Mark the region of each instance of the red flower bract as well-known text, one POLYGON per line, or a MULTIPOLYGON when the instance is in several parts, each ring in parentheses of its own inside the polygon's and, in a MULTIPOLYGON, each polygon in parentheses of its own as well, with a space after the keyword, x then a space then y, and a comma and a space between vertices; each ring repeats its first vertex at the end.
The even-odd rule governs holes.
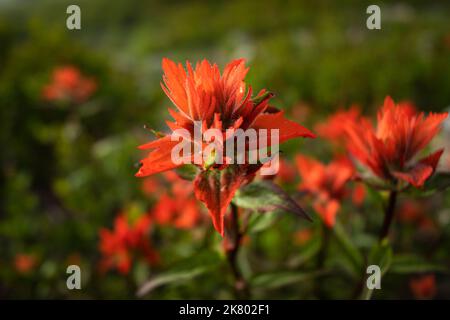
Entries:
POLYGON ((391 98, 387 97, 382 108, 378 114, 377 128, 373 128, 370 122, 365 119, 349 124, 346 131, 348 136, 348 148, 352 155, 371 170, 379 178, 394 182, 399 179, 419 188, 433 174, 442 153, 442 149, 418 161, 414 160, 415 156, 426 147, 439 130, 441 123, 447 118, 448 113, 432 113, 426 116, 422 113, 416 113, 410 105, 405 103, 396 105, 391 98))
POLYGON ((103 229, 100 230, 100 238, 99 249, 102 254, 102 260, 100 266, 103 271, 110 269, 116 269, 123 274, 127 274, 132 266, 132 258, 134 253, 139 253, 150 264, 156 263, 159 259, 158 253, 151 247, 148 239, 148 235, 151 224, 151 218, 147 215, 141 215, 132 223, 128 220, 126 214, 121 214, 116 217, 113 230, 103 229))
POLYGON ((431 299, 437 294, 436 282, 434 274, 424 275, 411 279, 409 285, 414 297, 417 299, 431 299))
POLYGON ((353 124, 357 123, 360 117, 360 109, 358 105, 353 105, 347 110, 339 110, 326 119, 326 121, 319 124, 315 126, 315 130, 319 136, 324 138, 330 141, 335 145, 341 145, 345 140, 346 134, 346 130, 347 126, 353 124))
MULTIPOLYGON (((194 196, 194 189, 192 183, 179 177, 176 173, 171 172, 164 173, 165 182, 170 183, 170 189, 162 185, 156 193, 158 200, 151 212, 151 216, 155 219, 155 222, 161 225, 169 225, 181 229, 189 229, 198 225, 202 217, 202 210, 199 203, 196 200, 194 196)), ((146 178, 148 180, 156 177, 146 178)))
MULTIPOLYGON (((177 64, 168 59, 163 59, 162 64, 164 72, 162 88, 177 110, 168 109, 175 122, 166 122, 171 130, 185 129, 193 134, 194 128, 194 121, 200 121, 204 129, 217 129, 221 131, 226 141, 225 130, 230 129, 279 129, 279 143, 297 137, 314 137, 313 133, 296 123, 285 118, 284 113, 269 106, 268 101, 273 95, 263 90, 256 97, 252 97, 252 87, 247 88, 244 79, 248 71, 243 59, 235 60, 229 63, 221 74, 217 65, 204 60, 196 64, 195 70, 188 61, 185 70, 181 64, 177 64)), ((252 165, 212 165, 200 165, 202 170, 195 180, 195 193, 197 198, 206 204, 216 229, 220 234, 224 235, 224 228, 223 217, 234 194, 241 185, 250 181, 259 168, 252 165), (217 170, 225 172, 211 172, 217 170)), ((172 169, 181 165, 172 162, 171 155, 172 148, 179 143, 171 140, 170 134, 142 146, 141 149, 154 149, 141 162, 141 166, 136 176, 141 177, 172 169)))
POLYGON ((299 186, 299 190, 304 191, 312 195, 314 199, 314 208, 318 213, 327 227, 333 227, 335 223, 335 218, 341 205, 341 201, 347 192, 346 183, 353 177, 354 169, 350 161, 346 158, 340 158, 326 165, 314 159, 299 155, 296 159, 299 172, 302 181, 299 186))

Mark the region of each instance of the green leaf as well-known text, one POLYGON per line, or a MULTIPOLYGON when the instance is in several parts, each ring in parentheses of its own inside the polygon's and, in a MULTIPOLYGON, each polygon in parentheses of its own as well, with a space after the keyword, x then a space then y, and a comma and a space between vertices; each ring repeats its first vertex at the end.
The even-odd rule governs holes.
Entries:
POLYGON ((306 272, 290 271, 261 274, 254 277, 251 281, 251 287, 261 287, 265 289, 275 289, 289 285, 296 284, 300 282, 312 280, 319 276, 323 275, 326 272, 323 270, 318 270, 320 271, 306 272))
POLYGON ((440 264, 436 264, 425 261, 424 259, 418 256, 412 255, 400 255, 402 256, 397 256, 393 258, 392 264, 390 270, 391 273, 402 274, 420 273, 433 272, 449 272, 449 269, 440 264))
MULTIPOLYGON (((392 263, 393 258, 393 254, 392 249, 389 243, 388 239, 384 239, 381 243, 378 243, 373 246, 369 254, 368 259, 368 265, 375 265, 379 266, 381 273, 381 279, 389 269, 392 263)), ((365 281, 364 285, 364 289, 361 295, 361 299, 370 300, 374 290, 368 288, 365 281)))
POLYGON ((362 268, 364 264, 364 258, 359 250, 352 241, 347 234, 339 222, 336 223, 333 229, 336 239, 338 243, 343 250, 345 254, 351 265, 352 271, 355 276, 359 276, 361 272, 362 268))
POLYGON ((258 214, 257 212, 252 212, 249 219, 249 232, 253 233, 257 233, 265 230, 272 226, 276 221, 279 216, 275 213, 258 214))
POLYGON ((369 255, 368 260, 369 265, 375 264, 379 266, 382 274, 382 276, 386 273, 392 263, 393 255, 392 249, 387 239, 385 239, 380 243, 378 243, 372 247, 371 251, 369 255))
POLYGON ((257 181, 247 185, 237 191, 233 199, 233 203, 240 207, 250 209, 261 212, 286 212, 293 213, 298 216, 310 220, 312 220, 299 205, 282 189, 271 181, 264 180, 262 181, 257 181))
POLYGON ((298 267, 302 265, 313 258, 313 257, 317 255, 322 245, 322 237, 316 237, 307 242, 305 245, 300 248, 301 252, 297 255, 296 255, 289 261, 289 265, 293 267, 298 267))
POLYGON ((156 275, 145 282, 138 290, 136 294, 139 298, 150 293, 155 289, 161 286, 169 284, 174 285, 179 285, 196 277, 214 269, 216 266, 220 265, 221 259, 217 252, 203 252, 178 262, 172 270, 156 275))
POLYGON ((255 106, 259 104, 265 100, 272 97, 273 95, 274 94, 266 90, 266 92, 260 95, 253 98, 253 102, 255 106))
POLYGON ((200 275, 208 271, 208 267, 198 267, 194 269, 176 272, 171 272, 157 275, 142 285, 136 293, 139 298, 147 294, 148 294, 156 288, 166 284, 173 283, 180 284, 180 282, 191 280, 195 277, 200 275))
POLYGON ((199 170, 197 167, 197 166, 190 164, 186 164, 182 166, 177 168, 176 171, 176 172, 182 179, 190 181, 193 181, 197 175, 199 171, 199 170))

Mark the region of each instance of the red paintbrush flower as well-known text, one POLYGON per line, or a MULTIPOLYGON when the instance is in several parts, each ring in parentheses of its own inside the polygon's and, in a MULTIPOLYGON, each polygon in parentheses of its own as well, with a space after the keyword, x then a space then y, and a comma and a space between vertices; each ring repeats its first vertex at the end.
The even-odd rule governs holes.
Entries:
MULTIPOLYGON (((195 134, 196 124, 200 123, 202 129, 216 129, 222 134, 223 142, 230 138, 227 134, 227 129, 269 129, 279 129, 279 143, 295 137, 315 137, 310 131, 296 123, 286 119, 283 112, 269 106, 268 101, 273 95, 263 90, 256 97, 252 97, 252 89, 246 87, 244 80, 248 70, 243 59, 231 61, 225 68, 222 74, 216 64, 211 65, 207 60, 197 63, 194 70, 188 61, 185 70, 181 64, 177 64, 168 59, 163 59, 162 65, 164 72, 162 88, 177 110, 168 109, 175 122, 166 122, 172 131, 182 129, 189 133, 191 137, 195 134)), ((224 234, 224 216, 236 190, 242 185, 251 181, 261 165, 245 164, 222 164, 228 162, 208 161, 215 153, 205 154, 209 150, 205 140, 199 142, 191 140, 193 148, 199 147, 203 157, 202 163, 196 163, 201 169, 194 182, 195 194, 198 199, 206 204, 216 230, 222 235, 224 234)), ((171 134, 141 146, 140 149, 154 149, 141 162, 141 166, 136 176, 141 177, 176 168, 182 164, 172 160, 172 149, 180 143, 172 140, 171 134)), ((270 141, 265 145, 259 144, 259 148, 272 145, 270 141)), ((190 155, 194 158, 195 154, 190 155)))
POLYGON ((111 269, 116 269, 123 274, 127 274, 130 270, 132 265, 133 255, 137 253, 141 257, 142 257, 150 264, 158 263, 159 257, 156 251, 150 246, 148 236, 151 224, 151 218, 147 215, 142 215, 133 222, 130 222, 125 214, 121 214, 115 218, 113 230, 101 229, 99 234, 100 238, 99 249, 102 255, 102 259, 100 265, 102 272, 111 269))
POLYGON ((315 129, 318 135, 328 140, 337 146, 341 145, 345 143, 346 133, 346 128, 350 125, 358 122, 360 115, 360 107, 357 105, 353 105, 347 110, 340 110, 336 112, 329 117, 323 122, 315 126, 315 129))
POLYGON ((341 201, 347 193, 346 183, 354 176, 354 170, 353 166, 349 160, 345 158, 340 158, 335 160, 327 165, 325 165, 314 159, 299 155, 296 158, 297 167, 302 181, 298 189, 312 195, 314 199, 314 208, 321 217, 326 226, 333 227, 335 223, 335 217, 341 205, 341 201))
POLYGON ((180 229, 189 229, 194 227, 200 222, 202 210, 199 204, 194 197, 194 189, 192 183, 179 177, 178 175, 173 172, 166 172, 164 175, 166 181, 170 183, 169 190, 165 190, 163 185, 160 185, 164 191, 163 194, 159 195, 159 199, 151 212, 152 217, 154 217, 156 223, 163 225, 170 225, 180 229))
POLYGON ((437 291, 436 286, 436 282, 434 274, 430 274, 428 275, 423 275, 423 276, 411 279, 409 284, 411 291, 416 299, 432 299, 436 295, 437 291))
POLYGON ((424 149, 440 129, 440 124, 447 118, 447 113, 432 113, 426 117, 423 113, 416 113, 411 105, 405 103, 396 105, 391 98, 387 97, 381 110, 378 114, 377 128, 373 128, 368 120, 362 119, 357 123, 349 124, 346 129, 348 140, 348 148, 352 155, 371 170, 378 177, 395 183, 399 180, 404 181, 416 187, 421 187, 424 183, 434 172, 443 150, 439 150, 420 160, 415 160, 415 156, 424 149))
POLYGON ((52 101, 61 101, 68 100, 72 102, 81 103, 88 99, 96 89, 97 85, 93 79, 83 76, 77 67, 71 66, 63 66, 55 69, 52 76, 52 82, 44 87, 42 93, 45 100, 52 101))

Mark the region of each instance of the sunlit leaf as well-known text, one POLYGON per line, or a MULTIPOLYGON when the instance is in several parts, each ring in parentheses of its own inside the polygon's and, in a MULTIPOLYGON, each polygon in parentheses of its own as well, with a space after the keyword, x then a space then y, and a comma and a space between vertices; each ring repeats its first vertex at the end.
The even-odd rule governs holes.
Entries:
POLYGON ((271 181, 264 180, 262 181, 257 181, 246 186, 237 191, 233 200, 236 205, 240 207, 250 209, 261 212, 288 212, 309 220, 312 220, 301 207, 282 189, 271 181))
POLYGON ((312 280, 326 273, 323 269, 318 271, 308 272, 289 271, 283 272, 278 272, 263 274, 254 277, 251 281, 252 287, 262 287, 265 289, 276 289, 284 286, 296 284, 300 282, 312 280))
POLYGON ((137 292, 137 296, 141 297, 148 294, 156 288, 164 285, 172 283, 179 284, 184 281, 192 280, 193 278, 202 274, 209 270, 207 267, 200 267, 190 270, 175 272, 164 273, 154 277, 141 286, 137 292))
POLYGON ((174 268, 166 272, 156 275, 151 278, 140 287, 137 292, 136 295, 140 297, 144 296, 150 293, 155 289, 161 286, 170 284, 171 285, 179 285, 184 283, 215 268, 222 261, 217 252, 201 252, 201 253, 183 260, 177 263, 174 268))
POLYGON ((338 243, 343 250, 350 264, 352 271, 355 276, 359 276, 363 267, 364 259, 361 253, 352 240, 347 234, 338 221, 336 223, 333 229, 335 237, 338 243))
POLYGON ((265 230, 267 229, 274 224, 279 216, 275 213, 271 212, 272 213, 258 214, 257 212, 251 214, 249 220, 249 232, 254 233, 260 232, 265 230))

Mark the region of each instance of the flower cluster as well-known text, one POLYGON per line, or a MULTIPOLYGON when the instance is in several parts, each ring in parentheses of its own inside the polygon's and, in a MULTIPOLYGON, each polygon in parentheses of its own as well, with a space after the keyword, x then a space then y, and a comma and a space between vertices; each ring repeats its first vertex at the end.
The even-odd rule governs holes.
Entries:
POLYGON ((149 264, 156 264, 159 260, 158 254, 151 246, 149 240, 149 234, 152 221, 150 215, 142 215, 133 221, 125 214, 120 214, 115 218, 113 230, 103 229, 100 230, 100 238, 99 249, 102 255, 102 259, 100 263, 100 267, 101 271, 106 271, 110 269, 116 269, 123 274, 127 274, 131 269, 134 255, 141 257, 149 264))
POLYGON ((53 72, 51 82, 44 87, 42 93, 44 99, 48 101, 68 101, 74 103, 80 103, 86 101, 95 91, 97 87, 97 83, 91 78, 84 76, 79 69, 73 66, 63 66, 56 68, 53 72))
POLYGON ((387 182, 395 185, 401 182, 420 188, 424 183, 434 172, 444 149, 441 149, 417 161, 416 157, 429 143, 438 132, 442 123, 447 117, 448 113, 432 113, 427 116, 422 113, 418 113, 408 104, 395 104, 391 98, 387 97, 377 117, 377 124, 375 129, 368 119, 362 118, 357 122, 347 122, 346 132, 348 137, 347 147, 351 154, 363 165, 370 169, 373 175, 387 182))
MULTIPOLYGON (((335 218, 341 205, 342 200, 349 195, 349 189, 347 185, 349 181, 353 178, 355 171, 354 167, 348 158, 343 157, 338 158, 326 165, 314 159, 304 156, 298 155, 296 159, 297 167, 302 181, 298 188, 302 191, 306 192, 312 195, 314 199, 314 208, 321 217, 327 227, 332 227, 335 223, 335 218)), ((355 202, 360 204, 362 195, 357 195, 362 191, 357 187, 356 192, 355 202)))
POLYGON ((149 213, 154 219, 155 223, 162 225, 169 225, 179 229, 189 229, 195 227, 202 220, 202 209, 194 196, 194 189, 192 183, 179 177, 175 172, 164 172, 161 180, 154 177, 150 177, 144 180, 143 185, 143 189, 145 193, 158 199, 156 203, 149 213))

